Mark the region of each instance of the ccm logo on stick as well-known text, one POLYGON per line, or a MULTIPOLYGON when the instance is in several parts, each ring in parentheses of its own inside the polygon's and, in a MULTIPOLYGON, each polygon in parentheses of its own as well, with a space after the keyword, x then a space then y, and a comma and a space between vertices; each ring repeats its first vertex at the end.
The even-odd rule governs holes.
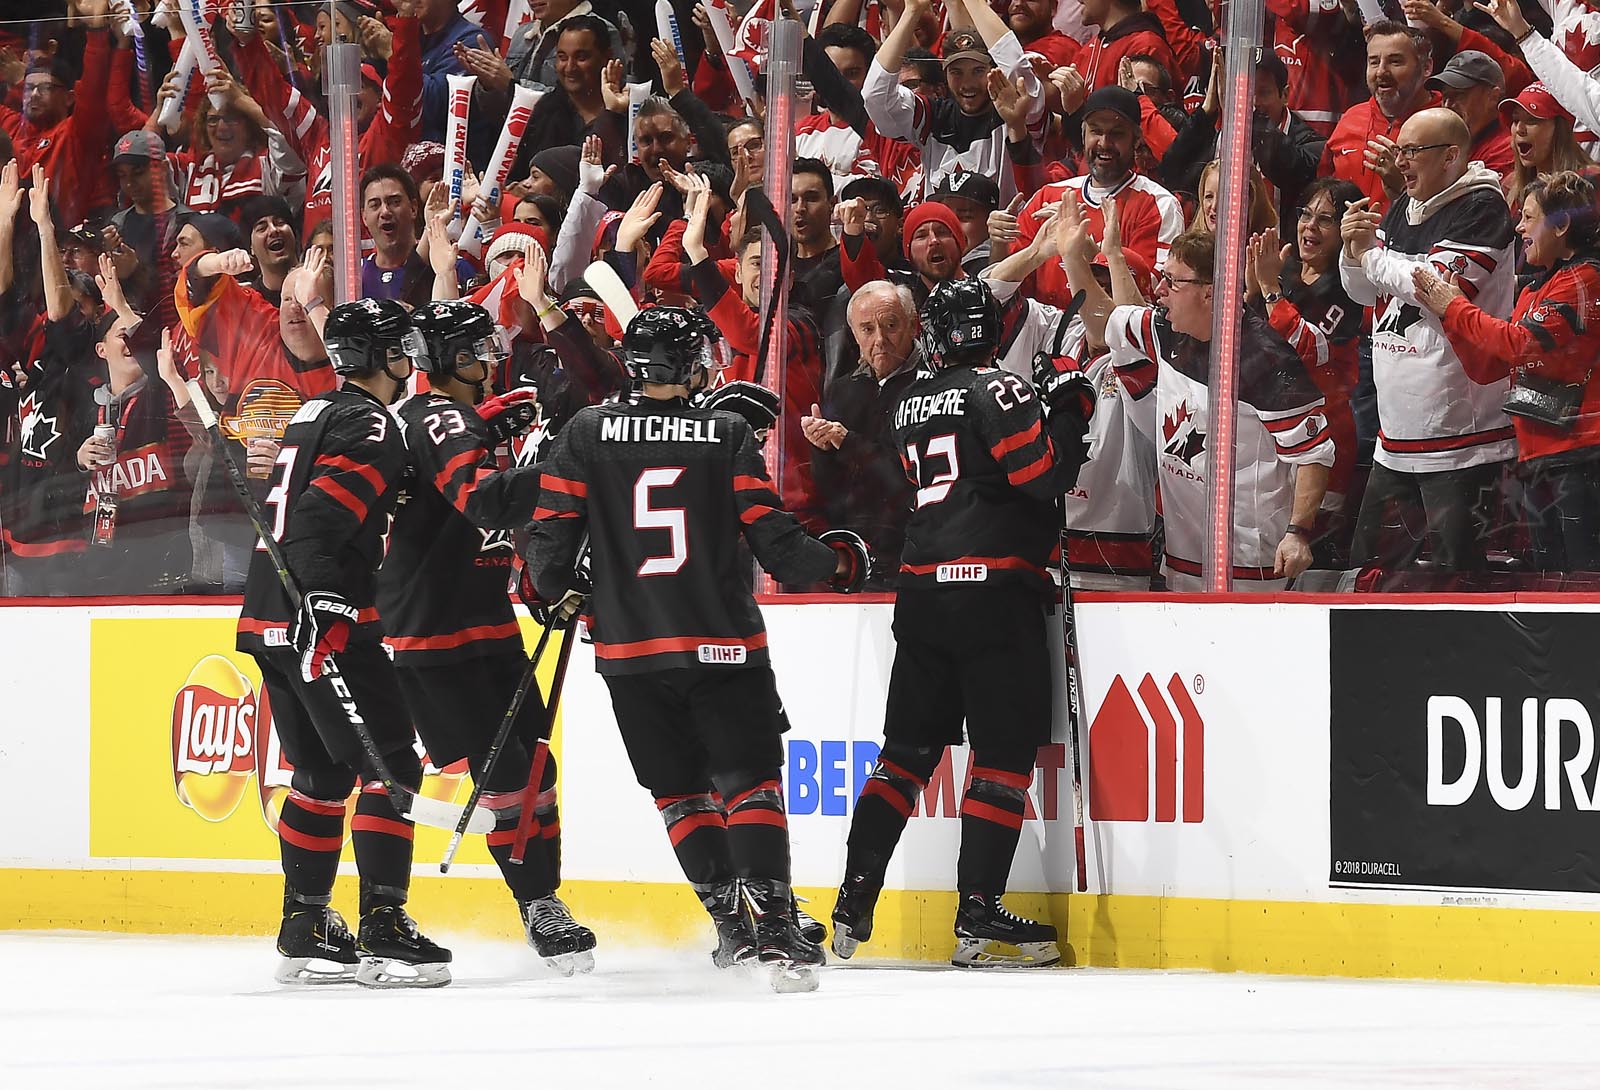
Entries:
POLYGON ((1194 824, 1204 820, 1204 723, 1180 676, 1173 673, 1164 691, 1148 672, 1138 684, 1136 698, 1120 674, 1115 678, 1089 729, 1089 789, 1090 817, 1097 821, 1149 821, 1153 796, 1155 822, 1178 821, 1180 770, 1182 789, 1181 821, 1194 824), (1152 727, 1154 731, 1154 769, 1149 754, 1152 727))

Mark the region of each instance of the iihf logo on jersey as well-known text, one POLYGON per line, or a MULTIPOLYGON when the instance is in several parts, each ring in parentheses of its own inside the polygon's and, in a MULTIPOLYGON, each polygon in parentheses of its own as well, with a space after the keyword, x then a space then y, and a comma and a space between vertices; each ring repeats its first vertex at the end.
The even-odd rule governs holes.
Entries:
POLYGON ((1166 415, 1162 422, 1163 453, 1179 459, 1191 467, 1205 449, 1205 433, 1200 431, 1196 424, 1194 411, 1185 400, 1173 412, 1166 415))

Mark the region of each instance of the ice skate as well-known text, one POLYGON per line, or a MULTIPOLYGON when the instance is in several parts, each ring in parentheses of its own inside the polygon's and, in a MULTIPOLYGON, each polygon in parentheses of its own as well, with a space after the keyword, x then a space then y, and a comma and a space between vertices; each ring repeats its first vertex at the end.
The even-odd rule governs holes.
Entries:
POLYGON ((739 881, 734 879, 697 890, 703 903, 717 930, 717 946, 712 952, 713 964, 721 970, 754 960, 756 951, 754 940, 743 907, 739 881))
POLYGON ((779 993, 808 992, 818 989, 816 969, 826 963, 825 955, 819 946, 803 937, 797 925, 788 883, 772 879, 745 881, 744 900, 755 940, 757 961, 767 970, 771 987, 779 993))
POLYGON ((528 942, 550 967, 566 976, 591 972, 595 964, 593 951, 597 945, 594 933, 574 919, 569 909, 554 893, 546 897, 518 903, 528 942))
POLYGON ((850 958, 859 946, 871 937, 875 905, 881 886, 862 875, 851 875, 846 877, 840 888, 832 916, 834 931, 831 947, 836 955, 844 959, 850 958))
POLYGON ((1060 960, 1056 929, 1051 925, 1016 916, 1004 906, 999 893, 966 893, 961 895, 955 922, 956 948, 951 960, 953 965, 964 968, 1043 968, 1058 964, 1060 960))
POLYGON ((827 931, 825 926, 801 907, 802 899, 792 895, 791 899, 795 924, 800 933, 807 941, 820 946, 827 939, 827 931))
POLYGON ((278 983, 298 985, 320 985, 352 982, 356 980, 359 961, 355 939, 341 916, 327 906, 299 904, 287 906, 277 941, 277 949, 282 959, 274 975, 278 983))
POLYGON ((413 921, 401 906, 387 905, 374 909, 361 919, 357 944, 361 965, 355 976, 358 984, 380 988, 427 988, 444 986, 451 982, 450 964, 452 953, 422 935, 413 921))

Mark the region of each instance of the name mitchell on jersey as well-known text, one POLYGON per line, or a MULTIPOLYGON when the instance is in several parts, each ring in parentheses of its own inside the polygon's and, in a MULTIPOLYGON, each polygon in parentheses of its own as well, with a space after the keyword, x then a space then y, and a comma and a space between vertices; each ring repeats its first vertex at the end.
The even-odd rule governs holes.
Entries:
POLYGON ((649 415, 645 416, 612 416, 602 419, 600 427, 600 440, 622 442, 684 442, 717 443, 722 437, 718 430, 719 421, 713 418, 689 418, 674 416, 649 415))

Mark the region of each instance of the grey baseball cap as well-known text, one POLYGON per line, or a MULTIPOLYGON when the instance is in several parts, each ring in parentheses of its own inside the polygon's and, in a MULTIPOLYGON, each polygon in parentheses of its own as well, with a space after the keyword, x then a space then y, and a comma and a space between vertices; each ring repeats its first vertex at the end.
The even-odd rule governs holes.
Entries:
POLYGON ((1456 53, 1442 70, 1425 81, 1430 88, 1441 89, 1464 90, 1477 85, 1505 88, 1505 78, 1502 68, 1492 57, 1480 51, 1468 49, 1456 53))

